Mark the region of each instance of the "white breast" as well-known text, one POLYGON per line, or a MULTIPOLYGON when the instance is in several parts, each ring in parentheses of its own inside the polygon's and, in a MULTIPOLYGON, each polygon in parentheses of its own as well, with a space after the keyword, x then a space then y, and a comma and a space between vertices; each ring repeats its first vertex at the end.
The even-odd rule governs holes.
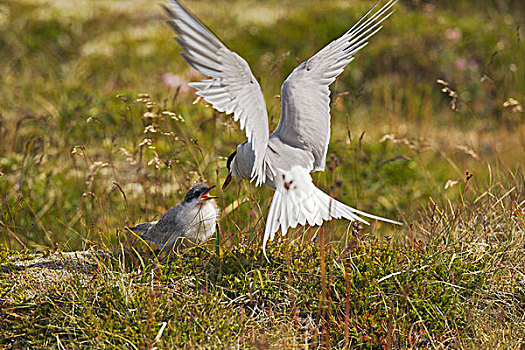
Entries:
POLYGON ((206 241, 212 237, 216 228, 216 222, 219 211, 217 206, 214 200, 210 200, 203 204, 199 209, 195 210, 183 235, 192 241, 198 243, 206 241))

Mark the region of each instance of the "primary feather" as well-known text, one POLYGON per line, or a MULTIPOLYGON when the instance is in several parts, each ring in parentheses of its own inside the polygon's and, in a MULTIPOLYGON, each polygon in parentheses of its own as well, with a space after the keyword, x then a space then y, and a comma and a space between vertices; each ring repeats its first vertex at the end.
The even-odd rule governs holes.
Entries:
POLYGON ((353 60, 354 54, 368 44, 367 39, 381 29, 380 24, 392 13, 387 11, 394 5, 397 0, 390 0, 377 13, 371 13, 377 4, 348 31, 339 38, 333 41, 308 60, 302 63, 292 71, 283 84, 281 91, 281 117, 278 125, 273 134, 285 142, 296 147, 311 151, 315 158, 314 171, 321 171, 325 169, 326 154, 330 137, 330 92, 329 85, 334 82, 337 76, 341 74, 345 66, 353 60))
POLYGON ((265 171, 264 156, 269 136, 268 120, 265 101, 259 84, 253 75, 249 66, 244 59, 234 52, 230 51, 218 38, 176 1, 172 0, 168 2, 171 8, 164 8, 171 18, 169 22, 177 34, 176 40, 186 52, 181 54, 190 65, 203 74, 213 78, 189 84, 198 90, 197 94, 219 111, 228 114, 233 113, 234 121, 240 121, 241 130, 246 128, 246 135, 255 154, 255 165, 250 176, 259 185, 264 184, 265 171))

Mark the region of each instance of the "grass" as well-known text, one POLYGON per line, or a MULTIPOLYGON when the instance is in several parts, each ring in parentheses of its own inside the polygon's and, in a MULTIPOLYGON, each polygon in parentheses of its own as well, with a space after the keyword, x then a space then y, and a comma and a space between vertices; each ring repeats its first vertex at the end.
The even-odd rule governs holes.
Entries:
MULTIPOLYGON (((0 3, 0 260, 0 343, 6 348, 111 348, 236 347, 435 348, 518 348, 525 338, 523 318, 524 308, 524 144, 525 58, 520 23, 525 10, 521 1, 485 1, 473 8, 468 1, 438 2, 407 1, 397 5, 397 11, 332 86, 332 133, 326 172, 313 174, 317 186, 359 209, 406 222, 402 228, 378 223, 360 228, 339 220, 317 228, 299 228, 269 247, 270 265, 261 258, 260 243, 272 191, 235 180, 226 192, 219 192, 222 211, 219 237, 205 247, 173 257, 172 264, 161 264, 120 228, 156 217, 179 200, 195 180, 220 185, 226 176, 225 159, 245 136, 232 121, 199 102, 185 83, 200 78, 182 59, 159 7, 146 1, 78 2, 18 0, 0 3), (81 250, 110 251, 113 258, 95 254, 80 265, 63 263, 56 253, 81 250)), ((252 2, 194 1, 187 4, 228 46, 246 58, 260 82, 268 104, 271 129, 278 123, 280 83, 296 65, 341 33, 371 5, 366 1, 313 1, 305 8, 303 1, 268 1, 252 2)))

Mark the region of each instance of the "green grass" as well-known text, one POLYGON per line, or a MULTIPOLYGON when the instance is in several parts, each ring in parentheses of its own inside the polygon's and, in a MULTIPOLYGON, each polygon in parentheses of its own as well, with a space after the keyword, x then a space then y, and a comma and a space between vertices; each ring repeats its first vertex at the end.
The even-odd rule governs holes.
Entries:
MULTIPOLYGON (((235 180, 225 192, 218 191, 221 210, 219 244, 174 258, 172 265, 158 265, 152 256, 142 261, 129 248, 147 252, 120 228, 153 218, 180 200, 188 187, 198 179, 220 185, 226 176, 225 159, 245 137, 231 119, 198 102, 184 83, 200 78, 183 61, 159 5, 146 1, 75 1, 16 0, 0 2, 0 260, 0 340, 5 348, 221 347, 300 347, 401 348, 405 347, 516 348, 525 340, 523 278, 525 121, 525 67, 522 20, 525 10, 521 1, 483 1, 475 7, 468 1, 405 1, 332 86, 332 134, 325 172, 312 175, 317 186, 358 209, 406 222, 402 228, 379 223, 359 228, 342 221, 327 223, 322 230, 301 228, 289 231, 289 243, 277 242, 269 247, 270 266, 261 257, 260 243, 272 191, 235 180), (120 251, 125 248, 126 263, 97 258, 89 275, 72 268, 57 279, 16 267, 17 261, 53 256, 54 251, 98 250, 120 251)), ((343 32, 372 4, 367 1, 280 1, 215 1, 184 2, 232 49, 246 58, 264 90, 272 129, 278 124, 280 84, 293 68, 343 32)))
MULTIPOLYGON (((515 228, 505 232, 470 231, 470 227, 455 226, 456 237, 452 241, 444 229, 450 227, 445 218, 434 211, 429 227, 436 233, 425 242, 418 240, 403 246, 392 243, 378 243, 376 238, 354 229, 344 250, 330 243, 321 255, 318 244, 287 243, 270 245, 271 264, 265 261, 258 244, 239 243, 228 249, 221 248, 217 256, 212 246, 172 257, 169 264, 158 264, 153 256, 116 252, 113 256, 93 254, 84 267, 67 263, 63 269, 57 262, 73 259, 54 258, 42 275, 16 265, 22 258, 18 252, 4 253, 0 288, 3 311, 0 325, 4 333, 4 346, 45 348, 51 346, 90 348, 108 347, 165 348, 200 346, 218 348, 238 346, 243 348, 260 347, 265 344, 283 348, 298 347, 308 344, 313 346, 378 348, 437 347, 474 348, 491 346, 509 348, 518 345, 525 328, 522 318, 525 295, 525 282, 511 271, 523 270, 523 232, 518 220, 501 223, 515 228), (321 276, 325 262, 326 278, 321 276), (50 277, 64 272, 65 277, 50 277)), ((473 214, 471 208, 461 211, 458 221, 464 221, 473 214)), ((28 265, 41 263, 38 256, 29 256, 28 265)), ((495 198, 484 204, 493 206, 499 200, 495 198)))

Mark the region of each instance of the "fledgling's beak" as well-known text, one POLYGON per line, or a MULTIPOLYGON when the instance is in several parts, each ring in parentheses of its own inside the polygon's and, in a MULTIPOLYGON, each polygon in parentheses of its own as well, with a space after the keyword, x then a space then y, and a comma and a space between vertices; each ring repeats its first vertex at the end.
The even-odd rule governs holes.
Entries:
POLYGON ((210 196, 209 193, 212 189, 216 187, 214 184, 213 186, 209 187, 205 193, 200 196, 200 198, 204 200, 208 200, 218 198, 217 196, 210 196))
POLYGON ((222 186, 222 190, 224 191, 225 189, 231 181, 232 180, 232 176, 231 172, 229 172, 227 177, 225 181, 222 186))

